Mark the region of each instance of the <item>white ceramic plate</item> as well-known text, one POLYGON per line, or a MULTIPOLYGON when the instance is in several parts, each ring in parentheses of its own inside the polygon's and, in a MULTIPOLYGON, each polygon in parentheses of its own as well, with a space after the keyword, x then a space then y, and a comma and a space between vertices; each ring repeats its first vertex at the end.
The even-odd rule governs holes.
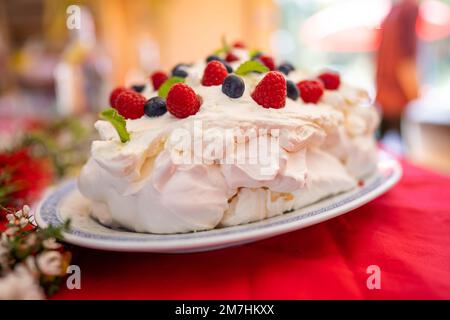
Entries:
POLYGON ((324 199, 311 205, 279 216, 248 224, 186 234, 161 235, 131 232, 124 230, 115 230, 104 226, 89 216, 89 202, 78 192, 75 180, 71 180, 49 191, 47 195, 38 206, 35 214, 36 222, 42 227, 49 225, 60 225, 66 218, 71 218, 71 231, 64 233, 65 241, 80 246, 105 250, 120 251, 177 253, 186 252, 204 251, 222 248, 251 242, 299 229, 327 220, 359 207, 384 193, 398 181, 402 173, 400 164, 391 156, 380 150, 377 171, 365 180, 362 186, 338 195, 324 199))

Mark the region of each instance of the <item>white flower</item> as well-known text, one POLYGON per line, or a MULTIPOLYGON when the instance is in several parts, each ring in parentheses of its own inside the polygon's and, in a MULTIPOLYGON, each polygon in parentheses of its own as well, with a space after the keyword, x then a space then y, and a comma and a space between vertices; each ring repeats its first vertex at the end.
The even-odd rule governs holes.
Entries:
POLYGON ((24 217, 28 217, 30 216, 30 212, 31 210, 29 206, 28 205, 24 205, 22 209, 23 215, 24 217))
POLYGON ((20 229, 16 226, 12 226, 14 227, 10 227, 5 230, 4 233, 5 234, 8 236, 12 236, 16 234, 19 230, 20 229))
POLYGON ((44 247, 44 248, 49 249, 53 249, 51 250, 58 249, 61 247, 61 244, 57 243, 55 238, 49 238, 45 240, 42 243, 44 247))
POLYGON ((8 221, 8 223, 13 224, 15 223, 15 219, 16 219, 14 215, 15 214, 10 213, 6 215, 6 217, 8 221))
POLYGON ((43 274, 47 275, 56 276, 61 275, 62 271, 62 254, 57 251, 47 251, 38 255, 36 259, 38 268, 43 274))
POLYGON ((16 217, 20 219, 23 215, 23 214, 22 210, 18 210, 20 211, 16 211, 14 214, 16 217))
POLYGON ((23 217, 21 219, 20 217, 19 224, 20 228, 25 228, 28 224, 29 222, 27 218, 23 217))
POLYGON ((13 271, 8 273, 5 277, 0 278, 0 300, 33 300, 44 299, 45 296, 39 284, 38 280, 28 269, 25 265, 19 263, 13 271))

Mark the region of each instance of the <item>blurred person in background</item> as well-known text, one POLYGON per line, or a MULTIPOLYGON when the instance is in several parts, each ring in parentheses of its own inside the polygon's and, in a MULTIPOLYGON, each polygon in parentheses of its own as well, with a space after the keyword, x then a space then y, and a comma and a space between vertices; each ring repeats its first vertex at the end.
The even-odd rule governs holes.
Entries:
POLYGON ((419 8, 416 0, 401 0, 394 5, 383 23, 381 37, 380 45, 377 56, 376 83, 377 92, 376 97, 376 101, 382 112, 382 121, 380 127, 381 139, 388 131, 393 130, 400 134, 400 129, 402 113, 409 101, 416 99, 419 93, 419 85, 416 62, 417 40, 415 29, 419 8))

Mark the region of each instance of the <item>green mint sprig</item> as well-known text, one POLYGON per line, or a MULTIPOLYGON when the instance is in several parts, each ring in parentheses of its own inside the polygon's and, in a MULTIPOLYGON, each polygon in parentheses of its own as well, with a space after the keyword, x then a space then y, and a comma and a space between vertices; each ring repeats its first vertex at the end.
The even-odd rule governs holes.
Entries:
POLYGON ((223 35, 221 39, 222 45, 222 47, 218 49, 213 52, 214 55, 219 55, 223 53, 227 53, 230 49, 230 47, 226 40, 226 37, 224 36, 223 35))
POLYGON ((158 90, 158 96, 163 97, 161 98, 166 98, 169 91, 172 86, 177 83, 184 82, 185 82, 185 78, 179 77, 170 77, 162 84, 158 90))
POLYGON ((251 60, 257 56, 257 55, 263 53, 258 49, 253 49, 249 51, 249 56, 251 60))
POLYGON ((243 63, 236 69, 235 73, 238 75, 245 75, 251 72, 257 72, 261 73, 268 72, 269 70, 266 66, 261 63, 257 61, 251 60, 250 60, 243 63))
POLYGON ((116 110, 112 108, 108 108, 103 111, 98 115, 102 119, 110 122, 116 130, 119 136, 122 143, 124 143, 130 140, 130 136, 126 128, 126 122, 124 117, 119 114, 116 110))

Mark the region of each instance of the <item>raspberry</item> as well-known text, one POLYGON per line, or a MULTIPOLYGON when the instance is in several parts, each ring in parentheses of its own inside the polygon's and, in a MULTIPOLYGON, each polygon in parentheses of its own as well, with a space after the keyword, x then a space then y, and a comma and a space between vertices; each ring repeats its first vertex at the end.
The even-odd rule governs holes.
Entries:
POLYGON ((300 95, 303 101, 307 103, 317 103, 323 94, 324 92, 324 88, 322 82, 319 80, 304 80, 297 83, 297 86, 300 92, 300 95))
POLYGON ((338 73, 329 71, 321 74, 317 77, 323 82, 325 88, 329 90, 335 90, 339 88, 340 84, 340 77, 338 73))
POLYGON ((202 80, 202 85, 206 86, 210 86, 221 85, 228 74, 228 72, 224 64, 218 61, 210 61, 205 68, 202 80))
POLYGON ((122 86, 119 87, 116 87, 111 93, 109 98, 109 102, 111 107, 115 108, 116 104, 116 101, 118 97, 122 92, 130 90, 122 86))
POLYGON ((168 77, 166 73, 162 71, 156 71, 150 75, 152 76, 150 77, 153 85, 154 90, 158 90, 161 85, 168 79, 168 77))
POLYGON ((239 59, 236 55, 230 52, 226 54, 225 61, 227 62, 231 62, 238 61, 239 59))
POLYGON ((240 48, 242 49, 246 48, 246 45, 241 41, 237 41, 233 43, 232 47, 236 48, 240 48))
POLYGON ((280 72, 276 71, 271 71, 266 74, 264 78, 259 82, 251 95, 252 97, 257 103, 265 108, 275 108, 277 109, 285 107, 286 97, 286 81, 284 77, 280 72))
POLYGON ((127 119, 137 119, 144 115, 144 107, 146 100, 142 95, 133 91, 128 90, 123 92, 117 97, 116 102, 116 107, 115 107, 120 115, 127 119))
POLYGON ((275 65, 274 61, 272 57, 267 55, 260 55, 258 59, 268 68, 272 71, 275 70, 275 65))
POLYGON ((169 112, 173 115, 178 118, 185 118, 189 116, 197 113, 200 107, 201 103, 199 98, 191 87, 183 83, 177 83, 172 86, 168 93, 166 100, 166 107, 169 112))

